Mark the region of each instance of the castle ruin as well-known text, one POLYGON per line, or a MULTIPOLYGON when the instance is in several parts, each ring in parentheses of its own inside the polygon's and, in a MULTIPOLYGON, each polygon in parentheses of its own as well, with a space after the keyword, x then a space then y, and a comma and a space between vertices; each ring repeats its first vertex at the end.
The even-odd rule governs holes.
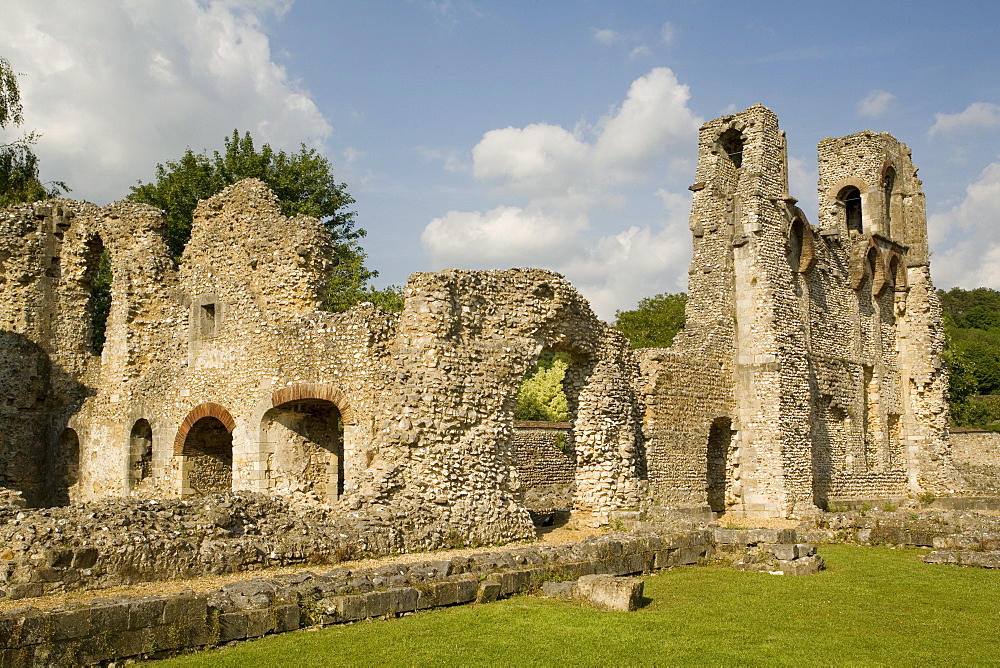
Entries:
POLYGON ((0 212, 0 361, 0 487, 36 506, 115 497, 184 497, 228 490, 285 493, 307 490, 345 513, 385 507, 418 507, 479 543, 533 536, 531 520, 519 496, 514 415, 520 381, 544 351, 566 352, 573 360, 564 382, 571 415, 560 471, 571 471, 573 511, 601 523, 615 510, 660 505, 762 517, 789 517, 824 507, 832 499, 885 498, 952 491, 940 308, 930 279, 924 198, 908 148, 886 133, 864 132, 819 143, 819 220, 810 223, 789 192, 785 138, 772 111, 758 105, 702 126, 690 224, 693 243, 685 326, 670 348, 632 350, 626 338, 596 317, 585 300, 557 273, 535 269, 417 273, 407 282, 403 312, 393 315, 366 303, 339 315, 319 309, 333 258, 331 240, 317 219, 281 216, 275 197, 260 181, 241 181, 198 205, 189 243, 176 266, 167 250, 162 212, 126 201, 103 207, 63 199, 12 207, 0 212), (103 250, 110 253, 113 278, 105 347, 97 356, 93 346, 91 288, 103 250))

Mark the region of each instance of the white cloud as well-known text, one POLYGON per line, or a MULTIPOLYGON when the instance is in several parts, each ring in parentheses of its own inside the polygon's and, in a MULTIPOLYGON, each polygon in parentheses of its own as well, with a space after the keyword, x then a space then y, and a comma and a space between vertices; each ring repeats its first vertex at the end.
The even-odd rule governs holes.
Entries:
POLYGON ((895 98, 895 96, 888 92, 883 90, 873 90, 862 100, 858 103, 857 112, 859 116, 868 117, 877 117, 882 115, 887 112, 895 98))
POLYGON ((0 34, 6 56, 16 70, 25 74, 20 81, 26 115, 25 127, 43 134, 37 147, 43 178, 65 180, 73 189, 72 196, 102 202, 123 198, 137 179, 151 180, 156 163, 178 158, 187 149, 217 148, 233 129, 249 130, 258 142, 268 142, 279 148, 296 149, 301 142, 320 147, 333 130, 311 99, 274 59, 261 20, 268 16, 281 17, 290 7, 290 0, 230 0, 208 4, 194 0, 159 2, 96 0, 82 3, 70 0, 5 5, 0 34))
POLYGON ((646 45, 640 45, 633 48, 630 53, 630 59, 635 59, 641 56, 646 57, 652 57, 652 52, 646 45))
POLYGON ((700 121, 686 106, 691 93, 687 86, 679 83, 672 71, 666 68, 656 68, 633 82, 622 105, 604 117, 593 127, 581 125, 571 131, 559 126, 540 123, 520 128, 511 127, 487 132, 473 150, 473 173, 479 179, 510 194, 572 200, 582 189, 596 196, 603 187, 648 180, 650 165, 658 160, 674 158, 671 150, 686 146, 694 140, 700 121), (597 136, 593 141, 587 141, 587 135, 597 136))
POLYGON ((940 133, 983 130, 988 130, 1000 128, 1000 105, 986 102, 976 102, 971 104, 963 111, 953 114, 936 113, 934 123, 928 132, 930 136, 940 133))
POLYGON ((593 36, 594 40, 603 45, 609 45, 615 42, 619 38, 619 34, 615 31, 610 29, 593 29, 593 36))
POLYGON ((673 44, 676 38, 677 31, 671 22, 665 22, 661 28, 661 40, 664 44, 669 45, 673 44))
POLYGON ((688 109, 689 91, 668 68, 656 68, 632 83, 623 102, 593 124, 580 123, 572 129, 538 122, 521 128, 509 127, 486 132, 473 150, 473 176, 511 203, 489 211, 453 211, 428 223, 421 238, 434 268, 453 266, 475 268, 535 265, 564 273, 589 298, 600 317, 613 318, 614 311, 658 292, 683 290, 691 239, 686 222, 691 197, 660 189, 652 194, 644 184, 683 168, 683 179, 690 179, 690 159, 701 121, 688 109), (615 214, 626 203, 634 207, 637 196, 645 203, 637 208, 654 212, 622 223, 615 214))
POLYGON ((558 256, 572 243, 574 234, 588 225, 584 216, 559 217, 536 210, 527 210, 516 207, 502 206, 484 213, 453 211, 431 221, 426 227, 421 237, 423 244, 430 250, 436 267, 459 266, 466 268, 536 264, 558 256))
POLYGON ((941 287, 961 286, 965 288, 984 287, 1000 289, 1000 240, 995 232, 1000 226, 1000 163, 992 163, 984 169, 976 181, 967 187, 965 198, 951 209, 930 216, 928 223, 931 247, 935 250, 932 260, 936 283, 941 287))

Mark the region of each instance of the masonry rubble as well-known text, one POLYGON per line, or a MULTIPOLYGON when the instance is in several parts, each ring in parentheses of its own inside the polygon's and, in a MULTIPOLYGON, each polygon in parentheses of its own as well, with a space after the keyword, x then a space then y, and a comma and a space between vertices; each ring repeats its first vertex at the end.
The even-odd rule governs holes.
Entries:
MULTIPOLYGON (((947 432, 941 313, 930 277, 924 198, 908 148, 889 134, 867 131, 819 143, 819 219, 810 223, 789 191, 786 140, 772 111, 758 105, 705 123, 700 132, 690 225, 693 246, 685 324, 671 348, 632 350, 626 338, 596 317, 585 299, 560 274, 538 269, 417 273, 410 277, 401 314, 387 313, 368 303, 337 315, 320 309, 334 260, 332 239, 318 219, 283 216, 267 185, 252 179, 235 184, 197 205, 190 241, 177 264, 167 249, 162 211, 123 201, 102 207, 63 198, 0 210, 0 502, 12 508, 83 504, 67 522, 83 528, 90 504, 116 497, 124 514, 146 499, 187 518, 197 499, 234 490, 286 499, 247 502, 265 512, 268 503, 290 503, 302 513, 300 522, 342 523, 383 551, 506 542, 534 536, 528 504, 569 506, 581 523, 604 524, 616 513, 655 510, 761 517, 805 517, 842 500, 957 496, 975 490, 955 469, 947 432), (514 430, 518 385, 543 352, 567 352, 572 361, 564 382, 571 420, 550 440, 514 430), (103 350, 97 351, 92 330, 93 286, 102 255, 111 261, 111 305, 103 350)), ((9 511, 1 531, 24 536, 6 571, 19 574, 34 541, 9 511)), ((182 535, 168 539, 178 552, 196 556, 205 546, 182 535)), ((227 527, 192 527, 200 539, 227 527)), ((24 584, 52 586, 53 573, 24 584)), ((281 527, 260 539, 281 544, 281 527)), ((317 538, 320 551, 340 548, 317 538)))

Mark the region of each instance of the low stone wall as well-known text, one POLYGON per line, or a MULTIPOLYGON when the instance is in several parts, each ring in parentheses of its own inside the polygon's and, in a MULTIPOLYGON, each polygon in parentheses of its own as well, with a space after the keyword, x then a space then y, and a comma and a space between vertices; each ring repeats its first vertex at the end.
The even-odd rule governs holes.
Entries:
MULTIPOLYGON (((552 547, 534 547, 353 571, 344 568, 317 575, 309 572, 231 583, 209 593, 182 592, 177 594, 144 598, 95 599, 88 604, 44 610, 31 609, 0 613, 0 665, 14 667, 48 665, 88 665, 137 657, 152 657, 316 625, 326 625, 477 601, 482 603, 538 588, 542 582, 576 579, 589 574, 625 575, 697 562, 713 553, 713 536, 710 529, 662 535, 610 535, 590 538, 577 544, 552 547)), ((776 539, 774 531, 761 538, 776 539)))
POLYGON ((104 588, 138 582, 185 578, 300 564, 332 564, 355 559, 456 547, 470 542, 469 527, 449 521, 446 508, 437 504, 381 506, 358 509, 314 507, 296 509, 280 498, 251 493, 233 492, 189 500, 163 500, 124 499, 47 509, 0 508, 0 598, 20 599, 61 592, 104 588))
POLYGON ((952 455, 956 463, 977 466, 983 466, 1000 467, 1000 433, 996 432, 953 430, 949 436, 951 447, 952 455))

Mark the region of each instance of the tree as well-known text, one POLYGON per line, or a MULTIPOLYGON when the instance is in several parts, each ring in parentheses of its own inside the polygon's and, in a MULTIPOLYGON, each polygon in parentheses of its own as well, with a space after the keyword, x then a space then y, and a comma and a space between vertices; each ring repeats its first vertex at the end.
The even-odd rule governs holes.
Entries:
POLYGON ((392 289, 377 292, 367 284, 378 274, 364 266, 366 255, 358 242, 367 232, 355 226, 355 212, 347 210, 355 200, 347 193, 346 184, 336 182, 329 161, 315 150, 302 144, 298 152, 275 151, 265 143, 258 152, 249 131, 242 135, 235 129, 232 136, 224 139, 224 152, 214 151, 210 158, 206 152, 195 153, 189 148, 178 161, 157 165, 155 181, 148 183, 137 182, 128 196, 130 200, 150 204, 164 210, 167 216, 168 246, 178 261, 190 237, 194 210, 198 202, 245 178, 257 178, 267 183, 279 200, 282 212, 286 217, 301 214, 319 218, 335 241, 335 266, 323 308, 337 312, 346 310, 361 301, 380 301, 386 304, 394 303, 392 289))
POLYGON ((684 293, 671 294, 664 293, 642 299, 634 310, 626 311, 616 311, 616 320, 615 327, 629 338, 633 348, 658 347, 666 347, 670 346, 676 333, 683 328, 685 321, 684 311, 688 295, 684 293))
POLYGON ((983 427, 1000 423, 1000 403, 984 399, 982 395, 994 395, 1000 392, 1000 292, 987 288, 965 290, 956 287, 948 291, 939 290, 946 332, 946 346, 943 357, 949 371, 949 397, 951 421, 956 426, 983 427))
MULTIPOLYGON (((54 181, 49 188, 39 180, 38 160, 31 148, 38 141, 39 135, 29 131, 20 138, 8 143, 0 143, 0 207, 23 202, 30 202, 57 196, 69 190, 64 182, 54 181)), ((7 60, 0 56, 0 129, 5 129, 8 125, 19 126, 23 123, 23 109, 16 75, 7 60)))
POLYGON ((571 355, 561 352, 549 352, 540 355, 538 362, 526 375, 518 393, 518 406, 514 417, 519 420, 535 420, 561 422, 569 420, 569 411, 567 398, 563 386, 564 377, 571 363, 571 355))

